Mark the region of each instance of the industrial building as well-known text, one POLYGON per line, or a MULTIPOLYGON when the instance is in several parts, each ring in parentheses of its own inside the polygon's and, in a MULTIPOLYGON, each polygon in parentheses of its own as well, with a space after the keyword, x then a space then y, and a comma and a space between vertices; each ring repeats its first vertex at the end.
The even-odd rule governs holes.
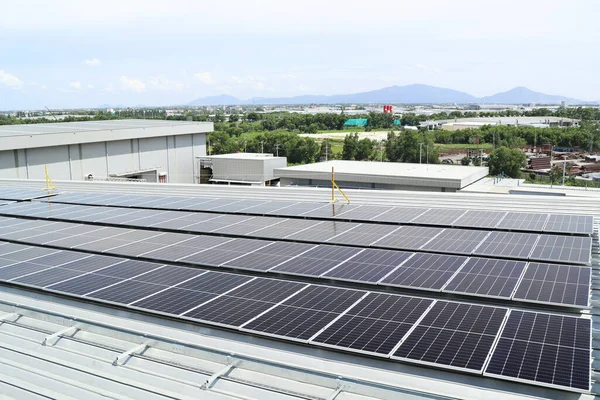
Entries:
POLYGON ((156 120, 109 120, 101 121, 12 125, 0 126, 0 178, 45 179, 47 166, 50 178, 56 180, 118 180, 133 179, 151 182, 196 183, 198 176, 195 172, 196 158, 206 155, 206 133, 213 131, 213 124, 209 122, 191 122, 156 120))
POLYGON ((360 188, 394 190, 409 190, 451 192, 459 190, 487 176, 489 172, 488 167, 480 167, 440 164, 425 164, 334 160, 325 162, 276 169, 274 173, 279 176, 281 186, 331 186, 332 168, 335 172, 335 181, 341 188, 360 188))
POLYGON ((287 157, 276 157, 272 154, 268 153, 234 153, 228 154, 205 156, 197 158, 197 171, 199 171, 199 183, 232 184, 262 186, 270 186, 277 183, 279 176, 275 175, 274 170, 287 167, 287 157))
POLYGON ((598 351, 598 288, 590 282, 597 279, 600 266, 597 234, 600 203, 581 196, 548 200, 529 195, 423 193, 347 189, 351 204, 328 204, 330 190, 317 188, 56 181, 58 190, 49 202, 41 188, 44 182, 0 179, 0 204, 0 216, 3 228, 0 232, 0 393, 11 398, 152 399, 368 400, 415 399, 523 400, 534 399, 593 400, 600 388, 594 379, 598 369, 591 356, 598 351), (563 269, 549 277, 539 273, 543 267, 563 269), (570 251, 545 252, 548 237, 556 239, 549 248, 570 251), (392 277, 412 277, 403 284, 388 280, 392 277), (356 244, 369 240, 372 246, 356 244))
POLYGON ((529 117, 519 116, 517 117, 488 117, 466 118, 456 118, 444 120, 426 121, 420 123, 421 128, 436 129, 441 129, 451 131, 466 129, 480 128, 485 125, 498 126, 502 125, 507 126, 525 126, 545 128, 550 127, 570 127, 579 125, 579 120, 567 118, 547 116, 541 117, 529 117))

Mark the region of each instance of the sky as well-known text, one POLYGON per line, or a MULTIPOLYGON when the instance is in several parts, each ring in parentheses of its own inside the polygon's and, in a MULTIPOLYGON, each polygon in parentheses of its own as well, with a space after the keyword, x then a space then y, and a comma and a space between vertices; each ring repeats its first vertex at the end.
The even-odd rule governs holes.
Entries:
POLYGON ((355 93, 396 85, 419 83, 461 90, 476 96, 484 96, 522 86, 548 94, 555 94, 587 101, 600 101, 600 50, 600 31, 597 27, 600 4, 598 0, 505 0, 501 2, 466 0, 369 0, 229 0, 225 1, 133 0, 21 0, 0 2, 0 110, 97 107, 102 105, 151 106, 185 104, 199 97, 227 94, 240 98, 355 93))

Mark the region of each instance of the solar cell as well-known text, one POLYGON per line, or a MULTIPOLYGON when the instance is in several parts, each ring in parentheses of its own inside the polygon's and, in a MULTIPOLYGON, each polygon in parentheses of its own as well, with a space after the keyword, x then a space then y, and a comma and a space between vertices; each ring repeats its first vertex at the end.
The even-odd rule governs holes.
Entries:
POLYGON ((328 204, 320 203, 303 203, 299 202, 301 203, 296 203, 292 206, 284 208, 278 211, 278 215, 285 216, 300 216, 306 213, 319 208, 328 206, 328 204))
POLYGON ((324 242, 342 233, 356 228, 359 224, 350 222, 330 221, 313 222, 313 225, 306 229, 298 231, 286 237, 286 238, 295 240, 315 242, 324 242))
POLYGON ((537 240, 539 235, 523 233, 509 232, 503 232, 493 231, 481 244, 478 248, 473 251, 473 254, 497 257, 520 259, 527 260, 537 240))
POLYGON ((397 230, 382 238, 370 244, 373 246, 404 250, 417 250, 441 233, 444 229, 431 227, 407 226, 403 226, 397 230))
POLYGON ((353 245, 368 245, 379 240, 380 239, 399 229, 398 226, 391 225, 369 224, 358 224, 355 229, 352 229, 335 236, 327 241, 327 243, 335 243, 353 245))
POLYGON ((526 265, 525 261, 518 261, 478 258, 470 258, 466 263, 443 289, 444 292, 453 292, 486 297, 496 297, 510 299, 513 292, 526 265))
POLYGON ((55 267, 42 270, 41 271, 25 275, 14 279, 14 282, 39 287, 44 287, 51 284, 82 275, 85 272, 62 268, 60 267, 55 267))
POLYGON ((330 219, 334 218, 340 214, 344 213, 344 212, 356 209, 360 207, 352 204, 340 203, 330 203, 332 204, 325 205, 321 204, 321 207, 311 210, 302 214, 302 216, 313 218, 325 218, 330 219))
POLYGON ((218 246, 235 240, 230 238, 205 236, 199 236, 195 238, 176 245, 165 246, 148 252, 140 254, 140 256, 157 260, 176 261, 185 257, 190 256, 203 250, 218 246))
POLYGON ((160 264, 140 261, 134 260, 125 260, 125 261, 112 266, 107 267, 97 271, 94 273, 101 275, 114 277, 124 279, 131 278, 137 275, 151 271, 163 266, 160 264))
POLYGON ((216 247, 201 251, 182 258, 178 261, 201 265, 214 266, 218 266, 228 261, 259 249, 272 243, 268 241, 248 239, 236 239, 216 247))
POLYGON ((257 206, 265 203, 265 200, 255 200, 246 199, 238 201, 211 208, 210 211, 223 212, 238 212, 249 207, 253 206, 257 206))
POLYGON ((212 232, 234 235, 246 235, 258 230, 275 225, 283 220, 279 219, 270 217, 253 217, 240 223, 230 225, 217 229, 212 232))
POLYGON ((91 272, 125 261, 125 259, 121 258, 112 257, 99 255, 93 255, 82 260, 78 260, 68 263, 64 264, 60 267, 67 268, 73 270, 85 272, 91 272))
POLYGON ((490 232, 478 230, 458 229, 446 229, 421 247, 420 250, 428 251, 470 255, 487 236, 490 232))
POLYGON ((293 258, 288 261, 281 264, 272 269, 272 272, 287 274, 310 276, 320 276, 343 262, 353 256, 359 253, 362 249, 358 248, 327 245, 319 245, 297 257, 293 258))
POLYGON ((396 350, 391 358, 431 365, 443 366, 448 368, 481 373, 505 317, 507 310, 502 308, 442 301, 438 300, 396 350))
POLYGON ((591 356, 591 319, 512 310, 484 374, 484 375, 569 390, 588 392, 590 388, 591 356))
POLYGON ((206 273, 206 271, 197 268, 193 268, 170 266, 166 266, 132 278, 133 280, 169 286, 176 285, 206 273))
POLYGON ((291 219, 287 219, 273 226, 272 226, 257 230, 252 233, 253 236, 258 237, 273 239, 281 239, 289 236, 295 233, 303 230, 313 226, 319 222, 311 220, 291 219))
POLYGON ((450 226, 458 219, 466 213, 466 210, 454 209, 441 209, 433 208, 420 215, 410 221, 410 223, 415 224, 438 225, 443 225, 450 226))
POLYGON ((369 295, 326 328, 311 341, 311 343, 363 353, 388 356, 414 324, 434 301, 432 300, 412 297, 400 296, 377 293, 370 293, 369 295))
POLYGON ((3 258, 16 261, 31 261, 37 258, 59 252, 60 250, 37 247, 25 246, 27 247, 11 247, 8 252, 1 255, 3 258))
POLYGON ((494 229, 501 220, 506 216, 507 212, 486 211, 472 210, 468 210, 465 214, 456 220, 451 226, 494 229))
POLYGON ((183 289, 198 291, 216 294, 222 294, 250 281, 252 278, 247 276, 209 271, 190 280, 188 280, 177 285, 178 288, 183 289))
POLYGON ((551 214, 548 219, 543 231, 546 232, 561 233, 582 234, 589 235, 593 234, 593 225, 594 219, 592 216, 582 215, 569 215, 551 214))
POLYGON ((362 205, 350 209, 346 209, 336 215, 335 218, 338 219, 354 221, 367 221, 393 209, 389 206, 376 206, 362 205))
POLYGON ((84 296, 116 303, 127 304, 156 293, 165 288, 165 286, 145 282, 130 280, 126 280, 105 288, 87 294, 84 296))
POLYGON ((325 278, 332 278, 338 280, 343 280, 368 283, 375 283, 379 281, 414 253, 387 250, 373 249, 365 249, 365 250, 331 270, 322 275, 325 278))
POLYGON ((258 205, 253 206, 242 209, 241 211, 245 213, 260 214, 268 214, 279 215, 274 213, 277 211, 285 208, 292 207, 295 203, 291 202, 279 201, 271 201, 258 205))
POLYGON ((274 243, 255 251, 224 263, 223 266, 243 269, 266 271, 307 251, 316 247, 316 245, 299 243, 275 242, 274 243))
POLYGON ((591 268, 584 267, 530 262, 513 298, 517 300, 562 305, 570 305, 582 307, 588 307, 591 287, 591 268))
POLYGON ((496 229, 514 230, 526 231, 541 232, 548 218, 548 214, 534 213, 526 213, 508 212, 506 216, 500 221, 496 227, 496 229))
POLYGON ((342 313, 362 298, 367 292, 312 285, 263 314, 243 325, 243 330, 255 331, 274 336, 295 340, 307 341, 342 313))
POLYGON ((215 298, 217 294, 184 289, 176 287, 172 287, 142 299, 132 302, 131 305, 137 307, 153 311, 171 314, 178 315, 192 308, 194 308, 206 302, 215 298))
POLYGON ((18 262, 11 265, 0 268, 0 281, 6 281, 22 276, 43 270, 49 268, 48 266, 37 264, 30 262, 22 261, 24 262, 18 262))
POLYGON ((377 221, 397 223, 407 223, 429 210, 429 208, 398 207, 393 207, 387 211, 375 216, 370 219, 373 221, 377 221))
POLYGON ((89 273, 84 275, 50 285, 46 286, 47 289, 78 295, 84 295, 88 293, 122 281, 123 279, 109 276, 99 275, 89 273))
POLYGON ((388 286, 408 287, 437 291, 441 290, 444 285, 464 263, 468 257, 422 253, 415 253, 415 255, 409 259, 379 282, 388 286))
POLYGON ((561 262, 587 265, 591 263, 591 255, 592 237, 586 237, 548 235, 542 234, 540 237, 531 254, 530 259, 542 261, 561 262))

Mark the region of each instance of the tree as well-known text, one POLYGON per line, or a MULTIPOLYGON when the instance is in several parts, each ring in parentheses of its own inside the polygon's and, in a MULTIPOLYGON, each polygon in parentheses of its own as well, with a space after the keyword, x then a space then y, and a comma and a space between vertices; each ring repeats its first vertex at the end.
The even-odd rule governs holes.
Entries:
POLYGON ((516 178, 520 177, 521 172, 520 170, 526 166, 526 156, 520 149, 510 149, 506 147, 500 147, 490 153, 489 158, 488 165, 490 169, 490 175, 496 175, 503 174, 512 178, 516 178))
POLYGON ((347 160, 354 160, 356 157, 358 146, 359 144, 358 133, 352 133, 345 136, 344 141, 342 153, 342 159, 347 160))
POLYGON ((260 119, 260 115, 258 113, 254 112, 251 112, 246 115, 246 119, 251 122, 257 121, 260 119))
POLYGON ((439 163, 439 157, 437 148, 435 147, 431 136, 420 132, 410 131, 403 131, 397 134, 393 132, 388 133, 388 137, 385 148, 387 160, 395 162, 420 163, 418 162, 435 164, 439 163))
POLYGON ((471 160, 470 157, 466 156, 461 159, 461 165, 466 166, 470 165, 471 164, 471 160))
POLYGON ((357 160, 368 160, 372 159, 373 155, 373 151, 374 143, 371 139, 365 138, 358 141, 356 149, 355 158, 357 160))
POLYGON ((231 123, 235 123, 239 121, 239 115, 237 114, 232 113, 229 117, 229 122, 231 123))

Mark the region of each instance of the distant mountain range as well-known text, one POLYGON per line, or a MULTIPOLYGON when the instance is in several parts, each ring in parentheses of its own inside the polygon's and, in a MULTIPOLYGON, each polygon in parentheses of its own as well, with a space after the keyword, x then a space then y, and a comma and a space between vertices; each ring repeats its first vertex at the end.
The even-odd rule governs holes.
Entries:
POLYGON ((309 95, 275 98, 257 97, 244 100, 228 95, 211 96, 194 100, 188 105, 233 105, 266 104, 278 105, 289 104, 366 104, 370 103, 421 104, 446 104, 450 103, 465 104, 473 103, 480 104, 523 104, 527 103, 546 104, 559 104, 563 100, 573 104, 599 103, 597 102, 587 102, 558 95, 549 95, 533 91, 524 87, 517 87, 505 92, 478 98, 467 93, 455 90, 420 84, 402 86, 393 86, 367 92, 339 95, 309 95))

